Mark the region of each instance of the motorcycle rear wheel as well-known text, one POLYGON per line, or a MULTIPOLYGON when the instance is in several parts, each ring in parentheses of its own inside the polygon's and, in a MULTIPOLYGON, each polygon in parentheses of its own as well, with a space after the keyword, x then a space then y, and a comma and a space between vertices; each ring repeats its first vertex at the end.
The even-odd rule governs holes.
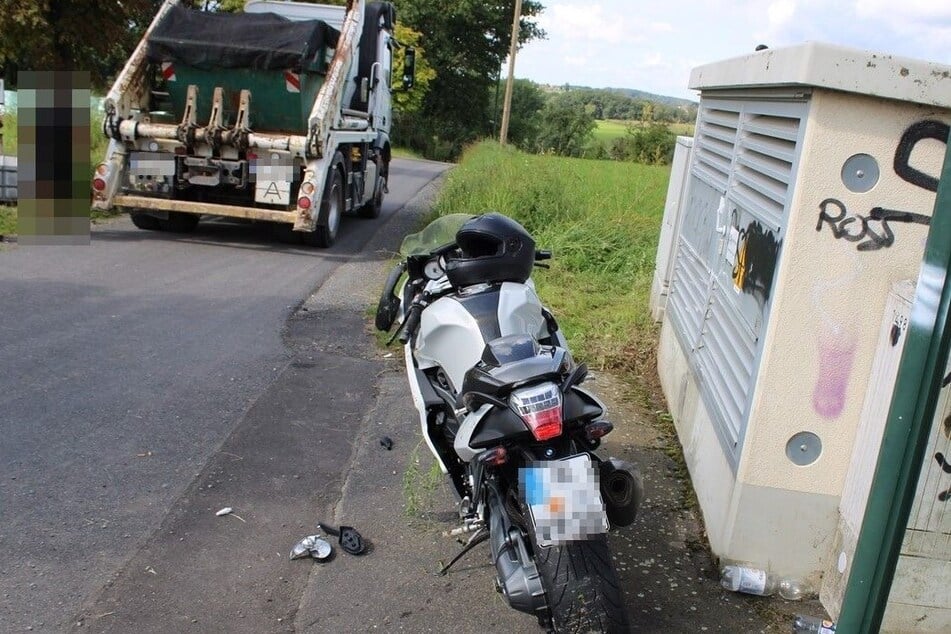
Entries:
POLYGON ((536 544, 533 526, 529 526, 529 533, 535 555, 535 559, 545 589, 554 631, 559 634, 580 632, 629 633, 631 629, 619 582, 604 535, 599 535, 584 541, 571 542, 564 545, 543 547, 536 544))

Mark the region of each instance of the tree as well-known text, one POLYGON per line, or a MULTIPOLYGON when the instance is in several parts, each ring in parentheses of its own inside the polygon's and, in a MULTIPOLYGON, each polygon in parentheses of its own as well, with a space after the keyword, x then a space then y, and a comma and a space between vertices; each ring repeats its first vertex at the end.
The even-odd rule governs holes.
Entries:
POLYGON ((536 147, 539 152, 551 152, 565 156, 581 156, 591 137, 596 124, 594 118, 581 107, 574 106, 557 99, 550 99, 541 112, 541 121, 539 133, 536 143, 536 147))
MULTIPOLYGON (((508 53, 515 0, 396 0, 397 14, 402 22, 422 34, 420 44, 425 48, 428 60, 436 74, 424 99, 417 124, 427 126, 431 135, 452 143, 454 151, 461 150, 464 143, 491 132, 490 103, 501 65, 508 53)), ((533 19, 543 8, 537 0, 524 0, 518 40, 522 44, 544 35, 533 19)))
POLYGON ((36 2, 23 2, 19 0, 0 0, 0 71, 11 86, 15 85, 16 70, 89 70, 93 86, 99 88, 105 87, 109 77, 117 72, 149 23, 160 4, 160 0, 40 0, 36 2))
POLYGON ((629 125, 625 136, 614 139, 611 144, 609 151, 609 156, 616 160, 632 161, 641 163, 657 165, 670 164, 676 142, 675 136, 663 124, 651 123, 642 126, 634 125, 629 125))
MULTIPOLYGON (((521 149, 534 149, 535 142, 538 134, 540 113, 546 102, 545 95, 533 81, 525 79, 514 79, 513 87, 508 136, 509 141, 521 149)), ((499 82, 497 90, 504 91, 504 82, 499 82)), ((500 115, 496 111, 491 117, 496 118, 500 115)))

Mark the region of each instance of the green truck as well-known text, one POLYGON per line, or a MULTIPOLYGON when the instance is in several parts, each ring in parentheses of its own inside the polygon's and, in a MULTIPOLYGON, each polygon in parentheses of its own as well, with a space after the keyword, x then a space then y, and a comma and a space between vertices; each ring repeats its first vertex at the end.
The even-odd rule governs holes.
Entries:
MULTIPOLYGON (((344 6, 270 0, 248 0, 243 13, 216 13, 193 10, 165 0, 104 101, 103 132, 110 140, 104 161, 95 167, 92 182, 93 209, 127 211, 139 229, 190 232, 204 215, 274 222, 284 235, 305 243, 327 248, 334 243, 344 213, 373 218, 379 215, 389 176, 392 78, 393 74, 395 9, 391 3, 351 0, 344 6)), ((399 89, 412 87, 414 51, 406 49, 399 89)))

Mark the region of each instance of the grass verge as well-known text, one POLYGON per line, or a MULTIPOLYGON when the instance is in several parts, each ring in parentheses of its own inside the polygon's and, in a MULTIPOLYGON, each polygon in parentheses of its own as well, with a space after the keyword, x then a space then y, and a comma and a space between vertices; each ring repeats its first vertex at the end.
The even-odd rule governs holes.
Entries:
POLYGON ((12 235, 16 233, 17 215, 17 207, 12 207, 0 206, 0 236, 12 235))
POLYGON ((404 510, 407 517, 418 519, 423 519, 431 506, 436 490, 443 479, 443 475, 436 460, 431 460, 428 469, 422 466, 421 452, 424 443, 420 441, 413 450, 410 456, 407 468, 403 476, 402 486, 405 505, 404 510))
POLYGON ((551 249, 554 254, 550 271, 539 271, 533 276, 540 296, 558 318, 576 357, 594 368, 624 372, 642 403, 651 406, 656 392, 654 358, 658 330, 649 313, 649 295, 670 167, 530 155, 487 141, 471 147, 448 178, 435 207, 435 214, 499 211, 520 221, 535 236, 538 247, 551 249))

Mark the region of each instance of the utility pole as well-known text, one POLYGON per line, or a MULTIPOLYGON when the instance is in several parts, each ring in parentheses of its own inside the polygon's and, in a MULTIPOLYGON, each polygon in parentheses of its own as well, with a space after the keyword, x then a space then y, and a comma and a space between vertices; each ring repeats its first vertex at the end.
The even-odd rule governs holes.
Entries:
POLYGON ((502 120, 500 134, 500 144, 504 145, 507 143, 507 139, 510 115, 515 60, 518 38, 522 0, 516 0, 515 5, 509 57, 508 73, 503 108, 502 120))

